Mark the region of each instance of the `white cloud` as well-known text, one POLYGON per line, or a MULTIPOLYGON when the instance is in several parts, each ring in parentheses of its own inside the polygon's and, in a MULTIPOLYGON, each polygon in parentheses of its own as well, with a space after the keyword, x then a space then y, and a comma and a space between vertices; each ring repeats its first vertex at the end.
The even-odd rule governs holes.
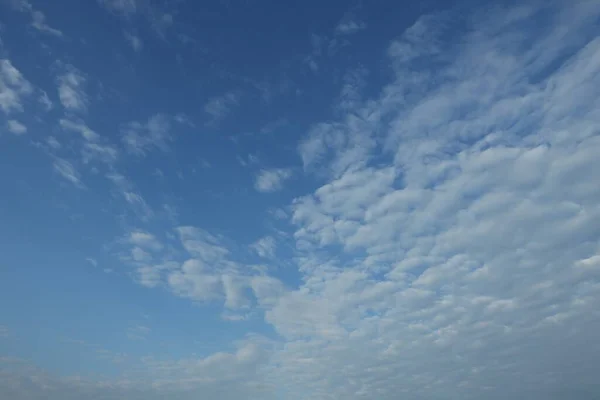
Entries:
POLYGON ((132 122, 123 128, 123 141, 126 147, 131 153, 142 156, 147 154, 151 150, 156 148, 165 152, 168 148, 167 142, 171 140, 171 132, 170 134, 171 125, 170 118, 162 114, 157 114, 149 118, 146 123, 132 122))
POLYGON ((78 133, 84 140, 81 150, 82 159, 85 164, 96 161, 111 165, 116 162, 118 155, 117 149, 110 145, 97 143, 102 139, 100 135, 89 127, 80 119, 72 119, 62 118, 58 121, 63 130, 78 133))
POLYGON ((353 110, 359 107, 361 104, 362 99, 361 92, 366 83, 366 80, 368 76, 368 72, 363 66, 358 68, 354 69, 347 72, 344 77, 344 81, 339 98, 336 104, 336 108, 341 111, 353 110))
POLYGON ((59 30, 51 27, 46 23, 46 19, 45 15, 41 12, 34 9, 30 2, 26 0, 7 0, 8 3, 14 10, 29 13, 32 19, 31 25, 40 32, 56 36, 61 38, 64 34, 59 30))
POLYGON ((95 142, 100 139, 100 135, 87 126, 83 121, 79 120, 72 120, 63 118, 58 121, 60 125, 64 130, 75 132, 80 134, 86 141, 91 142, 95 142))
MULTIPOLYGON (((126 239, 142 285, 163 287, 198 302, 221 301, 228 316, 236 310, 265 311, 265 320, 279 333, 274 343, 254 337, 245 338, 231 351, 177 360, 146 358, 138 363, 141 375, 110 381, 56 378, 3 358, 0 388, 9 388, 12 398, 111 398, 165 398, 276 399, 283 393, 290 399, 432 399, 577 398, 597 398, 597 375, 600 287, 600 157, 599 117, 600 45, 594 25, 600 13, 598 2, 544 3, 545 29, 539 29, 538 10, 496 10, 461 18, 469 33, 444 35, 440 16, 422 18, 389 47, 388 55, 394 76, 377 97, 364 101, 359 94, 346 103, 341 95, 338 120, 314 125, 298 149, 307 170, 322 171, 320 188, 295 200, 291 206, 298 279, 293 288, 286 288, 281 281, 237 261, 235 248, 225 238, 189 225, 176 228, 183 261, 165 265, 160 259, 170 255, 165 246, 150 232, 134 231, 126 239)), ((124 177, 111 176, 116 185, 125 189, 124 177)))
POLYGON ((244 291, 248 286, 248 281, 246 277, 233 274, 223 274, 221 277, 225 299, 225 307, 229 309, 237 309, 247 307, 250 305, 250 301, 244 291))
POLYGON ((7 123, 7 129, 12 133, 17 135, 21 135, 27 132, 27 127, 18 121, 16 120, 8 120, 7 123))
POLYGON ((0 107, 4 113, 8 114, 14 111, 23 111, 23 107, 22 103, 23 99, 31 94, 33 90, 32 85, 26 80, 18 69, 13 66, 10 60, 2 59, 4 60, 0 60, 0 107))
POLYGON ((299 289, 282 296, 266 317, 288 339, 284 350, 276 356, 281 378, 293 376, 297 379, 286 389, 318 398, 395 398, 399 396, 419 398, 495 398, 525 393, 534 398, 546 398, 547 393, 594 384, 591 368, 599 351, 588 346, 590 331, 599 327, 598 317, 590 317, 591 302, 600 300, 600 277, 594 268, 585 276, 582 264, 595 265, 600 228, 592 221, 600 217, 598 134, 590 128, 598 123, 598 98, 593 93, 598 83, 600 43, 588 29, 600 9, 583 3, 566 16, 559 12, 554 30, 530 32, 530 13, 493 13, 474 23, 475 32, 457 40, 458 48, 444 42, 452 38, 435 35, 440 17, 421 19, 389 48, 397 79, 384 88, 376 102, 356 103, 348 112, 360 118, 315 126, 300 149, 305 164, 330 171, 331 181, 294 205, 295 234, 303 283, 299 289), (356 130, 350 123, 359 123, 368 154, 350 139, 356 130), (576 367, 567 382, 556 383, 551 377, 564 374, 565 361, 576 367), (568 351, 556 350, 555 339, 570 336, 568 351), (576 44, 581 49, 567 60, 550 66, 576 44), (531 383, 513 386, 516 376, 527 376, 531 383), (522 54, 531 40, 541 45, 522 54), (374 134, 386 145, 382 149, 375 147, 374 134), (442 86, 428 83, 433 77, 444 80, 442 86), (379 161, 391 156, 393 163, 379 161))
POLYGON ((151 288, 157 287, 161 282, 161 272, 160 268, 156 268, 155 266, 145 265, 138 267, 136 271, 138 275, 138 280, 139 284, 146 287, 151 288))
POLYGON ((137 341, 142 340, 146 340, 148 336, 151 332, 151 330, 149 327, 142 325, 136 325, 127 329, 126 336, 131 340, 137 341))
POLYGON ((134 14, 137 10, 137 0, 98 0, 99 3, 108 10, 114 12, 125 15, 134 14))
MULTIPOLYGON (((379 111, 361 110, 365 115, 348 113, 342 123, 320 123, 313 126, 306 137, 299 145, 299 152, 302 159, 305 171, 312 171, 321 167, 323 162, 332 158, 336 161, 327 164, 325 168, 328 174, 339 177, 343 172, 362 168, 369 162, 375 142, 371 134, 377 127, 376 122, 379 111)), ((338 108, 344 109, 342 102, 338 108)))
POLYGON ((136 230, 129 233, 127 241, 132 244, 146 250, 155 252, 163 249, 162 243, 151 233, 139 230, 136 230))
POLYGON ((142 263, 147 263, 152 262, 152 257, 150 254, 139 247, 134 247, 131 251, 131 257, 134 261, 142 263))
POLYGON ((62 146, 58 140, 54 137, 53 136, 49 136, 46 140, 46 144, 51 148, 55 150, 58 149, 60 149, 62 146))
POLYGON ((143 43, 140 37, 137 35, 127 32, 124 33, 127 43, 131 46, 133 50, 137 52, 141 51, 143 47, 143 43))
POLYGON ((63 37, 63 33, 59 30, 51 27, 46 23, 46 17, 42 12, 38 11, 32 11, 31 16, 32 14, 32 26, 40 32, 45 33, 59 37, 63 37))
POLYGON ((116 162, 118 155, 118 151, 114 147, 107 145, 103 145, 96 143, 88 143, 90 142, 84 144, 82 151, 82 155, 84 163, 88 163, 96 160, 110 165, 116 162))
POLYGON ((98 265, 98 263, 96 259, 89 257, 88 256, 85 260, 91 265, 94 267, 97 267, 98 265))
POLYGON ((143 220, 147 220, 151 218, 154 214, 151 208, 147 203, 143 197, 138 193, 130 191, 124 191, 123 195, 127 203, 132 206, 135 211, 143 220))
POLYGON ((279 168, 277 169, 264 169, 260 171, 256 178, 255 183, 255 189, 260 192, 272 192, 280 190, 283 186, 284 182, 289 179, 292 175, 292 171, 289 169, 279 168))
POLYGON ((177 113, 174 117, 174 119, 177 123, 191 127, 195 127, 195 125, 191 117, 188 115, 184 113, 177 113))
MULTIPOLYGON (((149 357, 135 358, 136 372, 140 371, 144 375, 111 381, 107 380, 96 380, 80 377, 59 377, 49 373, 25 361, 9 357, 0 358, 0 367, 4 371, 0 378, 0 387, 11 394, 11 399, 27 399, 72 400, 89 397, 94 398, 160 399, 165 397, 191 400, 203 397, 233 400, 241 398, 275 400, 274 386, 267 380, 269 370, 266 364, 268 358, 269 342, 265 339, 258 337, 251 337, 237 342, 231 352, 218 352, 202 357, 191 356, 177 360, 149 357)), ((90 348, 89 351, 100 357, 107 357, 121 363, 133 357, 102 349, 90 348)))
POLYGON ((306 62, 313 73, 317 73, 319 71, 319 67, 317 62, 316 61, 313 57, 308 57, 306 60, 306 62))
POLYGON ((339 35, 350 35, 362 30, 366 29, 367 25, 362 21, 350 18, 346 18, 341 21, 335 28, 335 33, 339 35))
POLYGON ((107 174, 106 178, 115 186, 117 194, 123 198, 131 210, 143 221, 148 221, 154 216, 154 212, 151 206, 146 201, 142 195, 138 192, 133 184, 123 175, 115 171, 107 174))
POLYGON ((167 30, 173 25, 174 21, 173 15, 167 12, 164 12, 157 8, 153 7, 147 9, 147 15, 148 21, 154 31, 160 38, 165 39, 166 37, 167 30))
POLYGON ((59 99, 64 108, 70 111, 75 111, 86 112, 89 101, 85 89, 86 77, 77 69, 71 65, 66 65, 64 68, 64 73, 57 77, 59 99))
POLYGON ((65 179, 69 181, 77 186, 82 186, 79 173, 72 164, 68 161, 64 159, 60 158, 56 158, 53 164, 54 170, 65 179))
POLYGON ((53 107, 53 103, 50 99, 45 91, 41 90, 40 94, 38 99, 39 103, 43 105, 45 110, 48 111, 52 109, 53 107))
POLYGON ((182 226, 175 229, 176 230, 183 246, 190 254, 207 262, 213 262, 221 260, 229 254, 228 249, 221 243, 221 239, 199 228, 188 226, 182 226))
POLYGON ((214 300, 222 296, 223 289, 221 277, 210 269, 211 265, 206 265, 203 261, 191 259, 183 263, 180 269, 169 274, 168 279, 168 283, 171 289, 178 295, 184 297, 188 297, 198 301, 207 301, 214 300))
POLYGON ((276 246, 276 242, 274 238, 270 236, 265 236, 257 241, 251 245, 251 249, 253 249, 260 257, 267 258, 272 258, 275 256, 276 246))
MULTIPOLYGON (((272 305, 284 289, 283 284, 277 279, 263 275, 260 268, 256 269, 232 260, 232 253, 225 244, 227 239, 213 235, 199 228, 190 226, 179 226, 175 230, 179 237, 181 246, 188 255, 183 262, 173 261, 172 255, 162 252, 163 246, 159 246, 155 236, 147 232, 133 232, 126 242, 134 246, 122 258, 130 261, 136 268, 138 284, 149 287, 165 286, 175 294, 199 302, 220 302, 229 311, 222 316, 230 320, 240 320, 238 310, 249 309, 254 306, 265 307, 272 305)), ((249 314, 240 318, 245 320, 249 314)))
POLYGON ((212 98, 208 100, 204 107, 205 112, 209 114, 215 122, 227 116, 230 113, 232 108, 236 106, 239 102, 240 98, 240 94, 235 92, 228 92, 223 95, 212 98))
POLYGON ((8 0, 7 3, 15 10, 25 12, 23 11, 28 11, 32 10, 32 6, 28 0, 8 0))

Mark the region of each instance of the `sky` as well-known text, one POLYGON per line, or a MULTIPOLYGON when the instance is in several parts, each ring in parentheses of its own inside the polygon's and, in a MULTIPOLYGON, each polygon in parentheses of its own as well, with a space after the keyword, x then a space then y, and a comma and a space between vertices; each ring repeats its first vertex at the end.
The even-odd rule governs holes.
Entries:
POLYGON ((119 399, 404 400, 599 399, 600 301, 600 0, 413 1, 137 0, 0 0, 0 398, 15 400, 115 400, 119 399))

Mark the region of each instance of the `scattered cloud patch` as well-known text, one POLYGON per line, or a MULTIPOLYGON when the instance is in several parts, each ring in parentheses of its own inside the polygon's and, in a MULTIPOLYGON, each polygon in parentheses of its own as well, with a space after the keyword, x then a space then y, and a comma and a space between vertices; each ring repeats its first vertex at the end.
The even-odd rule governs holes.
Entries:
POLYGON ((67 65, 64 67, 65 71, 57 77, 58 89, 58 94, 61 103, 66 110, 76 112, 76 111, 83 112, 87 111, 89 101, 87 93, 85 91, 86 78, 80 71, 71 65, 67 65))
POLYGON ((366 84, 368 73, 367 69, 363 67, 358 67, 358 68, 347 71, 343 80, 343 85, 338 98, 335 104, 335 108, 343 112, 355 109, 359 107, 362 100, 362 91, 366 84))
POLYGON ((62 146, 60 142, 54 137, 53 136, 49 136, 46 140, 46 144, 51 148, 55 150, 60 149, 62 146))
POLYGON ((127 239, 128 242, 143 249, 155 252, 163 249, 163 244, 152 234, 141 230, 131 231, 127 239))
POLYGON ((160 38, 165 39, 166 37, 167 30, 173 26, 174 20, 173 15, 167 12, 164 12, 156 8, 148 8, 147 13, 148 20, 151 26, 154 31, 160 38))
POLYGON ((240 98, 240 94, 235 92, 228 92, 226 94, 209 99, 204 106, 204 111, 211 116, 213 121, 217 121, 222 119, 228 115, 234 107, 238 105, 240 98))
POLYGON ((23 99, 32 93, 33 89, 32 85, 26 80, 18 69, 11 64, 10 60, 4 59, 0 61, 0 107, 4 113, 8 114, 15 111, 23 111, 23 99))
POLYGON ((53 164, 54 171, 58 173, 61 177, 79 187, 83 186, 82 185, 79 172, 75 168, 72 163, 64 159, 60 158, 56 158, 53 164))
POLYGON ((8 131, 16 135, 21 135, 26 133, 27 131, 27 127, 20 122, 16 120, 8 120, 7 123, 7 127, 8 131))
POLYGON ((351 18, 344 18, 336 27, 334 32, 338 35, 349 35, 354 34, 362 30, 366 29, 367 25, 363 22, 359 20, 351 18))
POLYGON ((119 14, 126 15, 134 14, 138 10, 137 1, 135 0, 98 0, 99 4, 108 10, 119 14))
POLYGON ((126 201, 142 218, 143 220, 147 220, 151 218, 154 214, 154 213, 150 207, 139 193, 129 191, 125 191, 123 194, 126 201))
POLYGON ((46 23, 46 19, 45 15, 41 11, 35 10, 29 1, 25 0, 7 0, 7 3, 15 10, 20 12, 24 12, 30 14, 32 19, 31 26, 40 32, 48 34, 59 37, 63 37, 63 33, 59 30, 51 27, 46 23))
POLYGON ((255 189, 260 192, 264 193, 277 191, 283 188, 283 184, 292 176, 292 172, 290 169, 280 168, 274 169, 262 169, 256 177, 255 184, 255 189))
POLYGON ((139 156, 144 156, 151 150, 156 149, 164 151, 168 150, 168 143, 171 139, 171 123, 170 118, 163 114, 156 114, 149 118, 146 123, 132 122, 126 125, 122 130, 123 135, 122 139, 125 146, 129 152, 139 156))
POLYGON ((143 47, 143 43, 140 37, 139 36, 129 32, 125 32, 124 34, 127 42, 132 48, 134 51, 139 52, 141 51, 143 47))
POLYGON ((34 11, 31 13, 32 17, 32 21, 31 25, 40 32, 52 35, 58 37, 62 37, 63 33, 59 30, 51 27, 46 23, 46 17, 42 12, 38 11, 34 11))
POLYGON ((40 104, 44 107, 45 111, 50 111, 53 107, 53 103, 50 99, 45 91, 41 90, 40 93, 38 100, 40 104))
POLYGON ((136 341, 142 340, 146 340, 148 335, 150 334, 151 330, 149 327, 142 325, 138 325, 128 328, 127 332, 126 336, 127 334, 128 339, 136 341))
POLYGON ((174 119, 177 123, 191 127, 195 127, 195 124, 190 116, 185 114, 186 113, 179 113, 175 115, 174 119))
POLYGON ((100 139, 100 135, 87 126, 82 120, 74 120, 63 118, 59 120, 60 126, 65 130, 77 133, 81 135, 83 139, 89 142, 96 142, 100 139))
POLYGON ((98 265, 98 263, 96 259, 89 257, 85 259, 85 261, 94 267, 97 267, 98 265))
POLYGON ((265 236, 257 241, 251 245, 251 249, 255 251, 260 257, 267 258, 272 258, 275 256, 276 248, 276 243, 275 239, 271 236, 265 236))
POLYGON ((82 158, 84 163, 87 164, 91 162, 98 161, 110 165, 114 164, 117 160, 118 156, 118 151, 113 147, 109 145, 104 145, 96 143, 88 143, 83 144, 82 153, 82 158))

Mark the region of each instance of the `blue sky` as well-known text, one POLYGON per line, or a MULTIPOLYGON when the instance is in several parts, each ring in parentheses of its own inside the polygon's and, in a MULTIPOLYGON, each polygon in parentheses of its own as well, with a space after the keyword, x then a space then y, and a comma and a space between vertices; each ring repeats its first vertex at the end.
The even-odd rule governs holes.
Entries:
POLYGON ((374 399, 591 399, 600 396, 597 375, 600 346, 594 334, 600 330, 600 53, 598 1, 451 2, 341 1, 324 2, 147 0, 0 0, 0 398, 15 399, 374 399))

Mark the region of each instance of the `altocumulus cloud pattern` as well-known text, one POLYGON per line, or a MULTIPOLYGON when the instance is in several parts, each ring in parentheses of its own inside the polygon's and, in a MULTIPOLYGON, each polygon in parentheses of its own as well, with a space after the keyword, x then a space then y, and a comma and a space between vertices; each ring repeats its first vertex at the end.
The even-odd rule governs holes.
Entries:
POLYGON ((429 399, 438 400, 563 399, 599 399, 600 321, 600 4, 597 0, 453 1, 309 1, 0 0, 0 398, 13 400, 258 399, 429 399))

